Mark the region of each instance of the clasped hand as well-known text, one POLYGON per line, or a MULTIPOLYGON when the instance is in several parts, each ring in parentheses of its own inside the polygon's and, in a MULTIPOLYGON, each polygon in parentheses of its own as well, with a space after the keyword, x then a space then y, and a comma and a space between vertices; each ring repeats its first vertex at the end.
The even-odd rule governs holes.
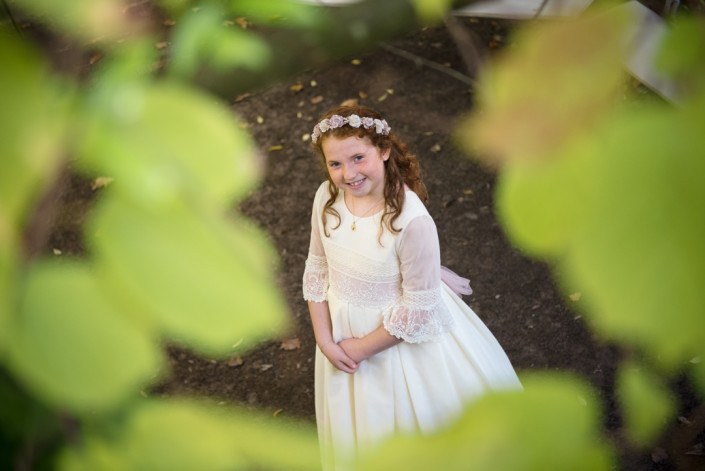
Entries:
POLYGON ((351 374, 357 371, 360 363, 369 357, 363 347, 363 343, 361 339, 349 338, 336 343, 332 341, 320 348, 326 357, 334 366, 340 370, 351 374))

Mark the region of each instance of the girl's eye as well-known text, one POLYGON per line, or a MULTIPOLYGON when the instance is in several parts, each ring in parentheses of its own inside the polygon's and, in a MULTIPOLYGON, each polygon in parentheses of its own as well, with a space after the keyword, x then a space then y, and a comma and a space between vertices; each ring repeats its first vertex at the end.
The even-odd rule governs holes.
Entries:
POLYGON ((364 157, 362 155, 358 155, 354 157, 355 162, 356 161, 359 161, 363 159, 364 157))
POLYGON ((340 164, 337 162, 330 162, 329 165, 329 167, 333 168, 337 168, 340 164))

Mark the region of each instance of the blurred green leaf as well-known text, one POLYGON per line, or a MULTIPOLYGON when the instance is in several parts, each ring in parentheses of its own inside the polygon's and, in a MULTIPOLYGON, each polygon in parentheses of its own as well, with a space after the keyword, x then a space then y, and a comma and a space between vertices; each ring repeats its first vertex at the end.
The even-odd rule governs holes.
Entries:
POLYGON ((185 15, 177 25, 173 38, 172 56, 169 70, 177 75, 190 76, 196 74, 201 66, 209 66, 221 71, 238 67, 243 67, 254 70, 259 70, 266 66, 271 56, 269 48, 266 42, 255 35, 241 29, 236 25, 229 26, 225 24, 223 12, 219 9, 207 5, 185 15))
POLYGON ((430 24, 439 22, 448 11, 451 6, 452 6, 453 0, 412 0, 418 16, 423 23, 430 24))
POLYGON ((628 363, 620 367, 618 379, 618 391, 628 435, 631 440, 643 447, 650 445, 658 436, 670 417, 674 414, 676 410, 674 398, 659 378, 653 373, 638 365, 628 363))
POLYGON ((158 4, 168 12, 173 15, 180 15, 184 13, 186 9, 192 6, 198 0, 156 0, 157 5, 158 4))
POLYGON ((592 161, 593 152, 600 151, 591 147, 590 142, 578 141, 566 150, 567 158, 548 159, 543 162, 526 163, 516 162, 505 167, 498 180, 497 191, 497 210, 510 239, 526 252, 537 257, 555 257, 564 254, 577 227, 584 220, 585 206, 592 195, 595 176, 592 161))
POLYGON ((308 425, 288 423, 285 419, 273 419, 181 399, 146 403, 135 409, 127 422, 122 442, 113 444, 114 447, 125 451, 131 465, 129 469, 167 470, 219 469, 316 469, 319 465, 318 447, 314 428, 308 425))
POLYGON ((597 135, 593 158, 596 168, 592 182, 592 191, 581 223, 571 241, 567 257, 562 263, 574 285, 579 286, 589 307, 589 319, 608 337, 646 348, 654 358, 669 368, 680 368, 688 359, 702 352, 705 325, 702 321, 702 307, 705 301, 701 280, 705 279, 705 251, 701 249, 705 234, 705 218, 699 217, 705 204, 705 187, 702 183, 705 172, 705 136, 697 123, 705 122, 705 98, 683 108, 673 108, 662 105, 645 106, 629 110, 614 117, 601 135, 597 135))
POLYGON ((114 40, 136 32, 141 27, 135 19, 129 17, 123 1, 119 0, 66 0, 59 2, 51 0, 15 0, 14 3, 24 10, 30 13, 38 20, 46 24, 51 25, 64 33, 81 40, 90 42, 114 40))
POLYGON ((254 157, 254 150, 247 134, 235 125, 236 121, 230 111, 212 98, 176 84, 162 84, 150 86, 132 83, 105 95, 99 112, 88 114, 81 152, 83 166, 93 172, 114 178, 118 190, 147 205, 169 204, 173 198, 184 198, 223 210, 230 207, 234 199, 243 197, 256 183, 259 172, 254 157))
POLYGON ((458 138, 466 148, 479 152, 480 157, 494 163, 525 160, 545 160, 573 138, 590 130, 614 104, 624 78, 622 67, 622 51, 618 46, 622 40, 624 18, 613 10, 609 13, 595 14, 574 19, 526 27, 513 39, 516 46, 510 49, 485 71, 478 88, 477 109, 459 130, 458 138))
POLYGON ((6 30, 0 30, 0 62, 3 66, 3 72, 0 76, 0 101, 2 108, 0 115, 0 141, 3 147, 3 156, 0 162, 0 249, 11 248, 15 244, 20 225, 24 220, 27 212, 55 173, 59 162, 68 113, 67 99, 59 96, 60 91, 67 97, 71 97, 71 90, 61 88, 48 72, 47 66, 27 44, 8 34, 6 30))
POLYGON ((59 455, 56 466, 58 470, 67 471, 121 471, 137 468, 131 467, 124 450, 117 449, 105 441, 97 439, 88 434, 83 440, 80 447, 68 447, 63 449, 59 455))
POLYGON ((234 14, 246 17, 251 21, 261 24, 275 24, 279 26, 307 29, 315 29, 321 25, 322 21, 325 17, 324 9, 309 5, 305 5, 293 0, 269 0, 265 1, 257 0, 229 0, 229 11, 234 14))
POLYGON ((211 354, 223 354, 229 352, 232 345, 242 338, 247 346, 279 330, 286 318, 287 310, 272 281, 275 267, 275 257, 264 234, 242 221, 224 221, 221 216, 195 212, 192 208, 178 202, 152 210, 131 203, 121 198, 107 198, 97 209, 89 231, 96 259, 116 297, 134 299, 141 304, 141 310, 156 319, 167 333, 178 340, 187 341, 201 351, 211 354))
POLYGON ((703 356, 696 356, 690 360, 690 370, 693 376, 696 385, 701 395, 705 396, 705 361, 703 361, 703 356))
MULTIPOLYGON (((119 89, 139 85, 146 85, 155 80, 155 73, 160 66, 158 50, 155 46, 156 38, 152 36, 146 36, 112 44, 101 59, 91 76, 92 87, 83 96, 89 104, 98 110, 111 103, 110 93, 119 93, 119 89)), ((108 109, 113 109, 114 105, 108 109)))
POLYGON ((13 244, 6 243, 0 246, 0 361, 3 359, 5 350, 9 341, 8 334, 10 326, 14 316, 14 311, 17 301, 16 297, 17 275, 17 269, 15 257, 18 248, 13 244))
POLYGON ((542 469, 603 470, 612 469, 612 452, 596 432, 600 413, 597 399, 592 391, 583 383, 567 376, 533 374, 522 378, 525 391, 496 393, 484 396, 469 405, 461 417, 448 428, 434 435, 418 437, 398 437, 391 440, 374 454, 363 459, 360 470, 383 470, 394 469, 417 470, 440 469, 447 470, 488 469, 499 471, 537 470, 542 469))
POLYGON ((129 396, 137 393, 138 388, 157 373, 161 357, 159 349, 150 335, 127 320, 106 301, 90 269, 84 264, 77 262, 49 263, 37 263, 29 272, 22 292, 20 313, 12 329, 9 364, 13 372, 26 383, 37 396, 56 406, 80 413, 87 413, 106 410, 129 396))
POLYGON ((701 93, 705 91, 705 47, 705 19, 697 17, 678 17, 670 26, 668 33, 661 44, 661 49, 657 59, 657 63, 660 69, 675 78, 688 94, 701 93))

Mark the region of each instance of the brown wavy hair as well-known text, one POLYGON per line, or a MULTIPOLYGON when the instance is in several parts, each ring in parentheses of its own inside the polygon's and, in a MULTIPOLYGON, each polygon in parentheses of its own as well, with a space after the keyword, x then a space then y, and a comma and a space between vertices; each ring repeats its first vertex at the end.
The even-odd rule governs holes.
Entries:
MULTIPOLYGON (((313 147, 321 159, 328 183, 330 197, 326 202, 321 216, 325 235, 330 236, 326 225, 328 214, 334 217, 339 221, 332 229, 337 229, 341 222, 340 214, 332 207, 339 194, 339 190, 330 178, 326 166, 325 156, 322 149, 322 144, 324 140, 332 136, 343 139, 352 136, 362 138, 367 137, 382 153, 390 148, 390 157, 384 162, 385 172, 384 196, 385 206, 379 235, 380 239, 385 226, 391 233, 399 233, 400 229, 394 228, 394 223, 400 215, 405 201, 405 185, 417 194, 425 204, 428 199, 427 191, 421 177, 421 170, 417 157, 411 152, 403 141, 392 131, 387 136, 375 133, 375 128, 366 129, 362 126, 355 128, 346 124, 338 128, 331 129, 321 135, 313 147)), ((355 114, 361 117, 369 117, 382 120, 381 114, 368 107, 356 106, 340 106, 332 109, 322 116, 319 121, 335 115, 346 117, 355 114)))

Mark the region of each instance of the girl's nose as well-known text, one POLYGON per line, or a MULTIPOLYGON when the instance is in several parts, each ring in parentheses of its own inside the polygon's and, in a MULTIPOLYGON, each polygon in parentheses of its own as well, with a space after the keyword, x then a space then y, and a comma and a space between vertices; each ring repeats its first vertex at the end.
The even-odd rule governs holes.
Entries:
POLYGON ((345 179, 349 181, 350 180, 354 177, 356 176, 356 172, 353 166, 351 165, 344 165, 343 171, 343 175, 345 179))

